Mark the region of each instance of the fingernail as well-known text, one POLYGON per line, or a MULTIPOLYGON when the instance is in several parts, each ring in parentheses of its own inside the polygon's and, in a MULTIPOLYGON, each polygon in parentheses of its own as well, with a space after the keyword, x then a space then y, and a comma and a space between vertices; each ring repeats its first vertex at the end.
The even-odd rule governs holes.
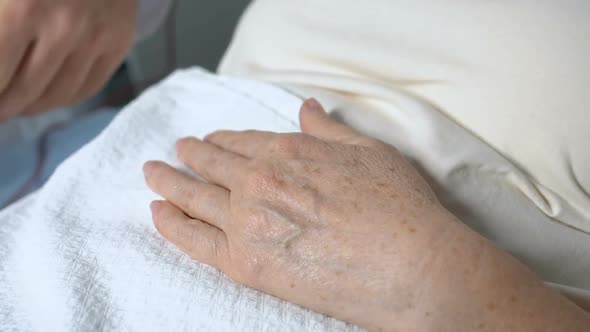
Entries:
POLYGON ((160 201, 154 201, 150 203, 150 209, 152 213, 153 214, 157 214, 162 208, 162 202, 160 201))
POLYGON ((315 112, 322 113, 326 114, 323 108, 319 102, 314 98, 309 98, 311 99, 307 99, 304 103, 304 106, 315 112))

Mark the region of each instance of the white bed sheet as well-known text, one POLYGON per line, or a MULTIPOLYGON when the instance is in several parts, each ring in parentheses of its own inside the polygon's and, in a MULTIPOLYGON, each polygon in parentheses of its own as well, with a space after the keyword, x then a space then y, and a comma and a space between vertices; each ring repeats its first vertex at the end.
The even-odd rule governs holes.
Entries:
POLYGON ((189 135, 202 136, 216 129, 255 129, 285 132, 298 130, 297 117, 301 99, 270 85, 213 76, 195 68, 175 74, 157 87, 153 88, 124 110, 101 135, 62 164, 51 179, 40 191, 0 213, 0 331, 88 331, 93 330, 124 331, 235 331, 239 330, 280 331, 324 330, 331 331, 358 330, 356 327, 310 311, 235 283, 215 269, 192 260, 164 240, 153 227, 148 206, 150 201, 157 198, 145 185, 141 169, 144 162, 153 159, 164 160, 178 166, 173 149, 174 143, 178 138, 189 135))

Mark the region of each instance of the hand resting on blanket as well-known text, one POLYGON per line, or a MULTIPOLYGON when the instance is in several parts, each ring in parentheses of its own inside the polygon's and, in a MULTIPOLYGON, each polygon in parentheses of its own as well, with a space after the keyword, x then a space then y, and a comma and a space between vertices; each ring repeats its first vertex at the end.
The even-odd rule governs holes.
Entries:
POLYGON ((548 331, 576 331, 590 323, 588 314, 560 295, 545 287, 527 268, 464 225, 442 206, 424 179, 396 149, 377 140, 365 136, 330 118, 315 100, 308 100, 302 108, 300 118, 303 133, 284 134, 250 131, 243 132, 219 131, 202 140, 188 137, 177 142, 178 158, 207 182, 198 180, 161 162, 148 162, 144 168, 147 183, 152 190, 166 199, 151 204, 155 225, 161 234, 195 259, 218 268, 238 282, 301 305, 374 330, 417 331, 471 331, 475 330, 548 331))

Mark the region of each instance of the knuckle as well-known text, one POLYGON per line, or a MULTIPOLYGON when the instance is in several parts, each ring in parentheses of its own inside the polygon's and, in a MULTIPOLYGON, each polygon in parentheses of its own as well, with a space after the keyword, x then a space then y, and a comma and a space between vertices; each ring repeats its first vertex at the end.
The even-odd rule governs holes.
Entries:
POLYGON ((291 157, 299 155, 301 148, 302 144, 304 144, 304 141, 301 135, 295 134, 287 134, 285 135, 278 136, 275 140, 271 145, 272 152, 277 153, 281 155, 291 157))
POLYGON ((273 168, 269 165, 265 163, 257 163, 253 170, 248 178, 248 187, 252 192, 256 194, 265 196, 268 192, 273 192, 279 187, 280 183, 276 173, 273 168))
POLYGON ((66 44, 71 42, 77 38, 82 33, 82 29, 78 26, 77 18, 67 10, 63 9, 57 11, 54 15, 52 19, 52 24, 51 33, 56 42, 62 44, 66 44))

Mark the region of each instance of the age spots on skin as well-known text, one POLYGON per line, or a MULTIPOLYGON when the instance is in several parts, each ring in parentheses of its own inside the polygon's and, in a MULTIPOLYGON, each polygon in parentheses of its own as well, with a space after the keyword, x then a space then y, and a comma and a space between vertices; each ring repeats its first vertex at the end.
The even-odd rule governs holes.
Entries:
POLYGON ((351 177, 349 176, 344 176, 343 179, 344 183, 349 184, 347 185, 352 185, 353 181, 351 177))
POLYGON ((317 167, 313 167, 310 165, 304 165, 303 168, 305 172, 309 174, 313 174, 320 175, 322 172, 321 168, 316 166, 317 167))
POLYGON ((358 202, 354 201, 353 201, 351 205, 352 205, 353 210, 358 213, 360 213, 364 210, 363 209, 359 204, 358 202))
POLYGON ((493 302, 489 302, 486 306, 486 308, 490 311, 494 311, 497 307, 495 303, 493 302))

